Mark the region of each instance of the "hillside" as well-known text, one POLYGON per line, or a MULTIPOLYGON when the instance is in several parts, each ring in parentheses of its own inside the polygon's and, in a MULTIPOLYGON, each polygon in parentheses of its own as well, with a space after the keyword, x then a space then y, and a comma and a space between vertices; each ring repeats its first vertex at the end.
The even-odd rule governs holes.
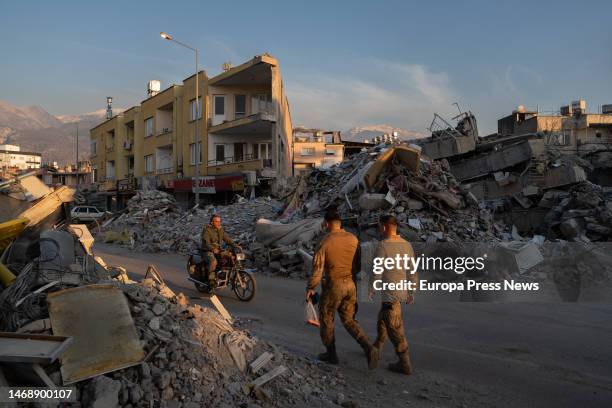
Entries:
POLYGON ((53 116, 40 107, 36 106, 20 107, 0 100, 0 144, 13 144, 18 145, 25 151, 33 151, 42 153, 43 163, 56 161, 60 164, 74 163, 76 155, 76 140, 77 122, 79 129, 79 155, 81 159, 89 157, 90 146, 89 137, 89 129, 102 122, 105 118, 106 111, 102 109, 94 112, 78 115, 67 115, 53 116))

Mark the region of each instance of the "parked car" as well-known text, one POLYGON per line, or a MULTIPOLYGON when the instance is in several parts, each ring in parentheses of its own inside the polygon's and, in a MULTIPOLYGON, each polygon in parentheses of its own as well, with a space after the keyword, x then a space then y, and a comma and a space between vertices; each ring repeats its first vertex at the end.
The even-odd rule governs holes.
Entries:
POLYGON ((91 222, 103 218, 107 213, 95 207, 91 206, 75 206, 71 211, 71 218, 76 221, 83 222, 91 222))

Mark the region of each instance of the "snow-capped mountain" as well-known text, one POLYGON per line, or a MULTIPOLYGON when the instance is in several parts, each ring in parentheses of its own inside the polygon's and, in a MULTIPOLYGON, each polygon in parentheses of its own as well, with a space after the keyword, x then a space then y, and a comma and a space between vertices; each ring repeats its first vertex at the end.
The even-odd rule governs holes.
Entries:
POLYGON ((342 140, 363 142, 365 140, 371 141, 374 137, 383 135, 384 134, 391 134, 397 131, 399 139, 406 140, 427 137, 427 134, 416 131, 399 128, 384 124, 379 124, 375 125, 372 125, 353 128, 342 132, 342 140))

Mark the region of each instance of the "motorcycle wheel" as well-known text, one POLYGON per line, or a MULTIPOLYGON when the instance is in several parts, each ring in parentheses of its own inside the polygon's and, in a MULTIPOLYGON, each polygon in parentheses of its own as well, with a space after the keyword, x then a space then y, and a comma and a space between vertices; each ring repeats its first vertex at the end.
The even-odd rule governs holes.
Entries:
MULTIPOLYGON (((201 284, 194 282, 193 281, 195 289, 201 293, 211 294, 213 292, 213 288, 211 288, 207 285, 201 284)), ((187 270, 189 275, 193 278, 194 278, 195 274, 195 268, 197 267, 192 261, 190 257, 187 263, 187 270)))
POLYGON ((252 300, 255 295, 256 291, 256 284, 255 277, 249 272, 242 270, 237 272, 242 283, 239 282, 238 277, 235 278, 232 287, 235 294, 240 301, 248 301, 252 300))

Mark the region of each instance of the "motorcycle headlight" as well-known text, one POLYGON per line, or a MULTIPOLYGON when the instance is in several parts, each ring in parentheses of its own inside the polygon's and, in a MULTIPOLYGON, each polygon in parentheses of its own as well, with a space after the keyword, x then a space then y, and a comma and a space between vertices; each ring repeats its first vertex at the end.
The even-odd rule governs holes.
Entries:
POLYGON ((237 260, 241 261, 245 259, 245 254, 243 253, 237 253, 236 256, 237 260))

